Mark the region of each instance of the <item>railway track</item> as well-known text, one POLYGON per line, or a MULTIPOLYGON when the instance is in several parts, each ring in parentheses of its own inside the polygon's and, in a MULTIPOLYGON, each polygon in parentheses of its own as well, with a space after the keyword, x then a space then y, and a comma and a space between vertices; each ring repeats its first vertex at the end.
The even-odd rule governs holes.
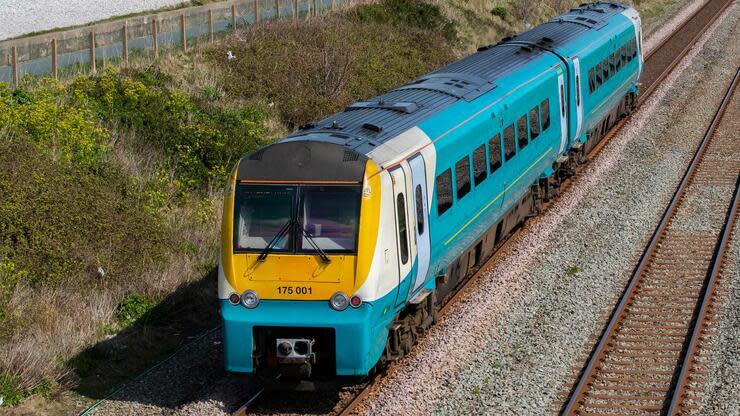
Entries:
MULTIPOLYGON (((716 283, 737 212, 740 171, 736 137, 731 133, 719 138, 715 134, 722 124, 723 116, 733 100, 740 73, 739 68, 660 222, 634 271, 626 289, 563 410, 564 415, 606 414, 615 415, 652 414, 689 414, 700 409, 697 395, 706 376, 699 363, 698 352, 703 341, 715 296, 716 283), (711 213, 726 212, 724 218, 711 213), (728 202, 727 193, 731 188, 732 196, 728 202)), ((731 119, 737 117, 735 106, 731 119)))
MULTIPOLYGON (((731 4, 733 0, 710 0, 689 18, 675 31, 645 56, 644 68, 641 83, 642 92, 638 102, 638 107, 645 102, 682 59, 722 12, 731 4)), ((390 368, 386 368, 383 372, 377 373, 360 387, 358 393, 354 394, 350 399, 342 401, 335 410, 330 413, 346 416, 353 414, 361 403, 368 397, 390 368)), ((445 311, 466 293, 468 288, 487 270, 506 249, 518 231, 507 239, 481 267, 477 272, 464 282, 442 307, 439 313, 440 318, 444 315, 445 311)), ((594 158, 616 133, 620 131, 629 120, 629 116, 620 120, 589 153, 589 161, 594 158)), ((261 401, 260 396, 265 390, 260 387, 257 394, 248 398, 245 405, 232 415, 241 416, 249 413, 250 407, 261 401)), ((561 186, 561 192, 566 192, 579 175, 580 171, 561 186)), ((545 205, 546 210, 549 204, 545 205)))

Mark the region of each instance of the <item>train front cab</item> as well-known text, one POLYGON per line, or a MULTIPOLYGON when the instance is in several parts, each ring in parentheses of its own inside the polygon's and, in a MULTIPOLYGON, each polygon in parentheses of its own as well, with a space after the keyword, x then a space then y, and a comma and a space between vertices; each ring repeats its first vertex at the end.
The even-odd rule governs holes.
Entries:
POLYGON ((306 141, 278 143, 243 159, 232 174, 224 205, 219 273, 219 294, 224 336, 225 366, 228 371, 250 373, 257 371, 301 378, 366 375, 375 364, 385 348, 388 320, 383 318, 395 299, 394 292, 377 300, 355 296, 369 274, 376 247, 381 196, 380 181, 376 165, 365 157, 329 143, 306 141))

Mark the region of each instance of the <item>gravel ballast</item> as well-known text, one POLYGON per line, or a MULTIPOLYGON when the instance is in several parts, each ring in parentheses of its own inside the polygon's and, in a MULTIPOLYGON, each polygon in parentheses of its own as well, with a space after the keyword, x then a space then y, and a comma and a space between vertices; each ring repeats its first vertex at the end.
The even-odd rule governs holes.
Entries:
POLYGON ((0 31, 0 40, 34 32, 85 24, 112 17, 125 15, 179 4, 185 2, 181 0, 143 0, 109 1, 105 2, 86 0, 2 0, 0 4, 0 14, 1 18, 0 31))
POLYGON ((553 411, 557 393, 571 381, 572 368, 583 366, 579 354, 589 343, 586 337, 600 332, 604 321, 598 317, 613 305, 683 173, 737 66, 740 47, 732 40, 739 17, 736 5, 724 14, 722 22, 704 36, 683 62, 623 130, 606 147, 566 195, 546 214, 527 225, 524 234, 466 297, 465 301, 455 306, 433 331, 381 386, 366 404, 367 414, 404 414, 544 414, 553 411))

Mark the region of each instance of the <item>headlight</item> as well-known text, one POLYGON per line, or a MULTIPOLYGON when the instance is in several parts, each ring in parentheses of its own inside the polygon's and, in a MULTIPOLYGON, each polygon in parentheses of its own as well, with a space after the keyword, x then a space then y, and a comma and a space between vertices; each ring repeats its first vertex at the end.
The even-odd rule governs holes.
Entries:
POLYGON ((247 308, 252 309, 258 306, 260 301, 259 297, 255 291, 251 290, 246 290, 242 295, 241 300, 243 305, 247 308))
POLYGON ((344 293, 340 292, 336 292, 331 296, 330 300, 330 304, 332 308, 338 311, 341 311, 347 308, 349 304, 349 298, 344 293))

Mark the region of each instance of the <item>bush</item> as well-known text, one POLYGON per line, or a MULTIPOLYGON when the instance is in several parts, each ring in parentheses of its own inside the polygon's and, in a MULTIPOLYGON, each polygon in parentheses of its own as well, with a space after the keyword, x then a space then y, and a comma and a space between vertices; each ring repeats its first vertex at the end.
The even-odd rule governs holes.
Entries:
POLYGON ((156 304, 154 300, 140 294, 131 294, 124 297, 118 305, 116 309, 115 318, 120 327, 125 327, 130 325, 143 317, 153 309, 156 304))
POLYGON ((507 20, 508 14, 508 13, 507 9, 503 6, 496 6, 491 10, 491 14, 498 17, 503 20, 507 20))
POLYGON ((274 108, 289 129, 329 115, 342 109, 351 102, 368 98, 392 89, 452 60, 452 51, 442 36, 431 31, 411 28, 404 28, 375 23, 362 23, 336 17, 328 17, 299 23, 276 22, 249 29, 238 38, 231 38, 206 52, 214 70, 223 81, 223 88, 228 96, 252 102, 274 103, 274 108), (231 50, 238 58, 231 61, 226 59, 226 50, 231 50))
POLYGON ((365 23, 372 23, 387 24, 403 28, 410 27, 424 29, 441 34, 448 42, 455 42, 457 38, 456 29, 454 25, 441 11, 439 7, 421 0, 385 0, 377 4, 362 5, 354 9, 349 15, 358 21, 365 23))
POLYGON ((224 108, 215 105, 211 96, 199 102, 184 93, 168 89, 169 78, 153 67, 142 71, 131 70, 124 77, 109 66, 100 77, 80 77, 70 85, 71 94, 79 105, 96 113, 100 119, 117 127, 132 131, 145 144, 168 157, 162 167, 173 172, 172 182, 183 197, 188 192, 216 184, 220 185, 236 161, 246 153, 264 144, 266 113, 254 107, 224 108))

